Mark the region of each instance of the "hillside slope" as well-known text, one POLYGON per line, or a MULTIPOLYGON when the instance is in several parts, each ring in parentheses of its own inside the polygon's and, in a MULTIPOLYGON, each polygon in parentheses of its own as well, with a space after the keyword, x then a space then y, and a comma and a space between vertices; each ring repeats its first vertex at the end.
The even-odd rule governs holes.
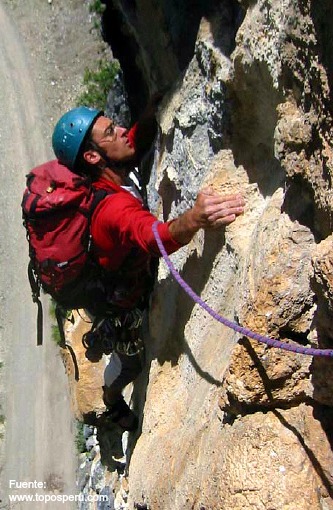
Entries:
MULTIPOLYGON (((72 495, 77 492, 76 480, 77 458, 74 444, 76 431, 71 405, 68 383, 59 349, 51 338, 48 314, 49 302, 44 300, 44 346, 36 347, 36 307, 32 302, 27 274, 28 248, 22 223, 20 204, 25 184, 25 176, 31 168, 53 157, 50 142, 54 119, 73 103, 80 90, 85 66, 94 64, 102 43, 89 31, 92 27, 87 6, 75 1, 58 2, 55 6, 43 0, 3 1, 0 5, 1 56, 0 63, 1 88, 0 97, 1 188, 0 193, 1 215, 0 332, 0 377, 1 431, 0 439, 1 483, 0 492, 1 508, 27 508, 27 502, 8 503, 8 494, 21 496, 27 494, 27 489, 10 487, 10 480, 20 483, 43 483, 43 488, 38 494, 55 497, 64 493, 72 495), (77 23, 75 45, 72 40, 73 19, 77 23), (73 63, 79 47, 83 57, 73 63), (84 60, 83 50, 88 54, 84 60)), ((33 503, 33 508, 45 508, 45 501, 33 503)), ((52 503, 54 509, 65 507, 60 501, 52 503)), ((66 508, 75 508, 68 500, 66 508)))

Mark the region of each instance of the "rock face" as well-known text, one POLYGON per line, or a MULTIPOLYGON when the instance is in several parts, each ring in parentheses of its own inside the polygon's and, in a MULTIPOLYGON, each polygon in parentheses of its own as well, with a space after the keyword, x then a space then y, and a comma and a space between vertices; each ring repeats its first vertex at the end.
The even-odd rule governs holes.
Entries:
MULTIPOLYGON (((307 346, 333 348, 332 316, 333 312, 332 202, 333 155, 332 149, 333 11, 331 0, 318 2, 293 0, 226 0, 216 1, 108 0, 103 21, 104 34, 121 63, 131 111, 135 119, 150 93, 168 87, 159 111, 160 131, 148 189, 152 208, 161 219, 173 218, 192 204, 199 189, 209 183, 222 193, 241 192, 247 201, 245 215, 223 231, 201 234, 171 258, 184 278, 217 312, 263 335, 307 346)), ((161 261, 150 312, 150 332, 147 336, 147 371, 134 387, 134 396, 143 417, 141 433, 129 442, 128 493, 122 508, 198 510, 300 510, 333 510, 332 402, 333 361, 289 353, 250 341, 216 322, 185 295, 161 261)))

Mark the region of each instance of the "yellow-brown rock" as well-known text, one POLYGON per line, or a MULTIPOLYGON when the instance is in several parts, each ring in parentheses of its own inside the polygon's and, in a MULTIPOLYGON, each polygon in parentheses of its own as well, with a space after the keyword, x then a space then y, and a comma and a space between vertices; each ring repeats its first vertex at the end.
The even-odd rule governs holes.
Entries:
POLYGON ((86 355, 86 349, 82 343, 82 335, 91 328, 91 323, 89 317, 85 315, 83 309, 80 313, 74 312, 74 323, 72 324, 66 321, 66 335, 67 341, 73 350, 75 357, 75 362, 78 368, 75 370, 72 357, 67 352, 66 357, 66 365, 70 380, 70 387, 75 415, 77 419, 82 420, 88 415, 102 412, 105 408, 102 398, 103 375, 105 366, 105 357, 94 360, 88 359, 86 355), (77 370, 78 380, 74 380, 77 370))
MULTIPOLYGON (((333 349, 333 236, 331 235, 321 242, 317 247, 313 256, 314 278, 314 284, 318 297, 317 325, 318 333, 318 340, 321 348, 333 349)), ((333 395, 332 391, 333 379, 333 358, 319 358, 314 360, 312 370, 312 381, 314 388, 314 398, 321 403, 331 406, 333 405, 333 395)))

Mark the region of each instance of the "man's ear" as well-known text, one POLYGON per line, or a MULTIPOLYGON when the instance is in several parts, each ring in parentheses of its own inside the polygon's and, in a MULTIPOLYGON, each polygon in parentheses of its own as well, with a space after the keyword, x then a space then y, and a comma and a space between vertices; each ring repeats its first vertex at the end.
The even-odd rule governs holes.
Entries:
POLYGON ((88 150, 83 153, 83 157, 86 162, 90 164, 94 165, 98 164, 101 160, 102 159, 100 154, 96 151, 92 150, 88 150))

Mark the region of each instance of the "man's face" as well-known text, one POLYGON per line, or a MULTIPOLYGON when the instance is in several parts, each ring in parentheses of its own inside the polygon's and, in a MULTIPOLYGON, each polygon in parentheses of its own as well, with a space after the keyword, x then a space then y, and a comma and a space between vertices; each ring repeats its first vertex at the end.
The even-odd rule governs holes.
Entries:
POLYGON ((112 120, 106 117, 102 116, 98 117, 92 129, 92 139, 105 153, 112 161, 123 163, 129 162, 133 160, 135 156, 135 148, 131 144, 127 136, 128 132, 126 129, 119 126, 115 126, 112 120))

